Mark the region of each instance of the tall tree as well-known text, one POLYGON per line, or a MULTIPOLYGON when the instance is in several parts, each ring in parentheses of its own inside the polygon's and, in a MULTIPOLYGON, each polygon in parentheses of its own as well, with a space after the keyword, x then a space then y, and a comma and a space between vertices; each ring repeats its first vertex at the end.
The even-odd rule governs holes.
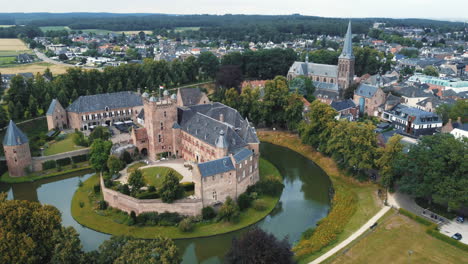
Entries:
POLYGON ((106 167, 106 163, 108 159, 112 145, 112 141, 104 141, 100 139, 95 139, 91 145, 90 156, 90 162, 93 168, 98 172, 103 172, 106 167))
POLYGON ((378 159, 376 159, 375 163, 380 172, 382 185, 388 188, 392 187, 394 183, 395 177, 396 176, 393 169, 394 163, 398 156, 402 154, 403 146, 401 142, 402 136, 397 134, 396 134, 390 138, 384 148, 377 149, 377 155, 378 159))
POLYGON ((239 239, 235 238, 232 242, 232 246, 226 256, 226 262, 231 264, 252 263, 266 263, 289 264, 295 263, 293 256, 294 256, 289 243, 286 238, 280 241, 274 236, 258 228, 254 228, 245 233, 239 239))

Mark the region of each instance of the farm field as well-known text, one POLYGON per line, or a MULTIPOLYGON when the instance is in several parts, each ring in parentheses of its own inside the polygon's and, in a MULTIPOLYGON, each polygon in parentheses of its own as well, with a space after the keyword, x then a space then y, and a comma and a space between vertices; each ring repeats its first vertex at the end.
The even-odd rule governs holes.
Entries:
POLYGON ((32 54, 33 52, 19 39, 0 39, 0 67, 10 66, 17 65, 16 60, 16 56, 19 54, 23 53, 27 53, 32 54))
POLYGON ((70 31, 71 29, 67 26, 43 26, 45 27, 40 27, 40 29, 44 32, 48 31, 61 30, 65 30, 70 31))
POLYGON ((196 31, 200 30, 200 27, 176 27, 175 30, 175 32, 192 31, 196 31))
POLYGON ((58 65, 49 63, 41 62, 37 62, 39 63, 23 64, 15 64, 14 66, 6 67, 0 67, 0 73, 5 74, 15 74, 27 72, 31 72, 35 74, 39 72, 39 73, 43 73, 47 68, 49 68, 53 74, 62 74, 66 72, 66 71, 69 67, 73 67, 72 65, 68 66, 69 65, 58 65))

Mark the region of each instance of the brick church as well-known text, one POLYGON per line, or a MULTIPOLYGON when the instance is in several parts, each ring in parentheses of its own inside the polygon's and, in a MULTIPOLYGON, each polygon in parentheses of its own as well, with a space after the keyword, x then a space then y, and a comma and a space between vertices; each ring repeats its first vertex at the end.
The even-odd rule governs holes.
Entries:
POLYGON ((331 65, 309 62, 308 55, 307 53, 305 62, 296 61, 290 68, 287 75, 288 80, 291 80, 296 77, 301 76, 306 76, 312 80, 316 88, 314 95, 319 101, 329 101, 341 99, 344 91, 346 89, 352 84, 354 77, 355 58, 353 52, 352 41, 351 22, 349 22, 348 28, 344 40, 344 45, 341 53, 338 59, 338 65, 331 65))

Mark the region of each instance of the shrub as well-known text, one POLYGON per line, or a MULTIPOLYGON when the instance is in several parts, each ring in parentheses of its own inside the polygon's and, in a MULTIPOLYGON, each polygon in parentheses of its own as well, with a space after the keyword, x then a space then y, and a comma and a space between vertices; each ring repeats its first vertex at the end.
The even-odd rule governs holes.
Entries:
POLYGON ((187 192, 194 191, 194 186, 195 186, 194 182, 182 182, 184 183, 180 183, 180 184, 186 193, 187 192))
POLYGON ((42 162, 43 170, 46 170, 56 168, 57 164, 55 160, 51 160, 47 161, 46 160, 43 164, 42 162))
POLYGON ((273 196, 279 196, 281 193, 284 187, 283 183, 278 179, 274 177, 271 176, 259 181, 261 192, 266 195, 273 196))
POLYGON ((70 165, 71 163, 71 159, 68 157, 66 158, 56 160, 57 165, 63 166, 70 165))
POLYGON ((216 213, 213 207, 209 206, 208 207, 204 207, 202 210, 202 218, 205 220, 210 220, 216 217, 216 213))
POLYGON ((425 219, 414 214, 400 207, 399 212, 402 214, 424 225, 428 226, 435 225, 434 223, 429 220, 425 219))
POLYGON ((98 203, 98 209, 101 210, 106 210, 108 206, 108 203, 106 201, 102 200, 101 199, 98 203))
POLYGON ((175 174, 171 171, 165 175, 162 182, 162 185, 159 190, 159 194, 161 197, 162 201, 166 203, 170 203, 177 199, 181 198, 183 195, 183 189, 179 184, 179 180, 175 174))
POLYGON ((56 167, 58 172, 62 171, 62 166, 59 164, 58 163, 56 167))
POLYGON ((137 221, 139 224, 143 224, 147 226, 153 226, 157 225, 160 219, 159 218, 159 214, 156 212, 146 212, 148 213, 143 213, 137 216, 137 221))
POLYGON ((267 209, 267 203, 263 200, 260 199, 258 200, 253 201, 253 208, 258 211, 263 211, 267 209))
POLYGON ((74 163, 78 163, 83 162, 88 160, 88 155, 86 154, 82 155, 80 155, 71 157, 71 158, 74 163))
POLYGON ((468 252, 468 245, 462 243, 452 238, 441 233, 437 230, 434 228, 428 228, 426 231, 428 234, 436 238, 452 245, 466 252, 468 252))
POLYGON ((242 211, 247 209, 251 206, 252 202, 252 200, 250 196, 246 193, 243 193, 238 197, 237 202, 240 210, 242 210, 242 211))
POLYGON ((152 185, 151 184, 148 188, 148 192, 155 192, 156 191, 156 187, 152 185))
POLYGON ((178 224, 183 218, 182 216, 177 213, 164 212, 164 213, 159 214, 159 225, 164 226, 174 226, 178 224))
POLYGON ((129 195, 130 195, 130 190, 128 184, 122 184, 124 185, 120 185, 118 189, 118 191, 122 193, 122 194, 129 195))
POLYGON ((94 185, 93 188, 94 193, 97 194, 99 193, 101 189, 100 188, 100 183, 98 183, 94 185))
POLYGON ((78 183, 78 187, 82 187, 83 185, 83 181, 82 183, 81 178, 78 183))
POLYGON ((84 202, 80 201, 79 204, 80 208, 83 208, 84 206, 84 202))
POLYGON ((133 162, 133 160, 129 152, 128 151, 124 151, 122 156, 122 160, 127 164, 129 164, 133 162))
POLYGON ((237 222, 240 212, 238 205, 233 201, 231 197, 228 196, 225 201, 223 205, 222 205, 218 214, 218 219, 220 220, 232 222, 237 222))
POLYGON ((84 134, 76 129, 74 133, 70 136, 72 136, 72 140, 75 145, 80 146, 86 147, 88 146, 88 142, 85 137, 84 134))
POLYGON ((160 198, 159 194, 156 192, 141 192, 143 193, 138 193, 136 196, 137 199, 156 199, 160 198))
POLYGON ((178 226, 180 231, 183 232, 189 232, 193 231, 194 227, 194 225, 191 218, 186 218, 181 221, 180 222, 178 226))
POLYGON ((309 228, 301 234, 301 239, 309 239, 313 234, 315 230, 315 227, 311 227, 309 228))

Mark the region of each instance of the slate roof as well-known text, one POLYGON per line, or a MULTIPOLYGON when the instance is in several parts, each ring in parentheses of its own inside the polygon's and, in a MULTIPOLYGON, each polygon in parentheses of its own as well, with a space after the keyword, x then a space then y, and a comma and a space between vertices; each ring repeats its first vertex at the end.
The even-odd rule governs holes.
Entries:
POLYGON ((403 87, 397 92, 401 95, 409 98, 420 97, 434 97, 433 93, 431 92, 425 92, 427 91, 413 86, 406 86, 404 87, 403 87))
POLYGON ((203 141, 213 146, 216 146, 220 138, 220 133, 222 130, 224 134, 222 144, 227 148, 229 153, 233 153, 239 149, 245 147, 249 143, 260 143, 253 129, 247 120, 243 119, 241 115, 234 109, 219 103, 211 103, 187 107, 182 107, 178 108, 178 125, 180 125, 181 129, 203 141), (224 118, 224 122, 220 121, 221 113, 224 118))
POLYGON ((329 83, 323 82, 313 81, 313 83, 317 90, 318 89, 327 90, 331 90, 338 91, 338 85, 336 84, 329 83))
POLYGON ((252 150, 246 149, 247 148, 243 148, 241 149, 233 155, 234 158, 237 164, 248 158, 253 155, 253 154, 252 150))
POLYGON ((202 177, 206 177, 226 172, 233 170, 235 170, 235 168, 232 162, 230 157, 223 157, 223 158, 198 164, 198 167, 200 171, 202 177))
POLYGON ((351 21, 349 21, 349 22, 346 34, 344 40, 344 44, 342 52, 339 58, 354 59, 354 57, 352 45, 352 38, 351 25, 351 21))
POLYGON ((338 74, 338 67, 337 65, 333 65, 321 64, 309 62, 301 62, 297 61, 293 63, 294 64, 290 67, 289 71, 294 73, 297 75, 314 75, 331 77, 336 78, 338 74))
POLYGON ((12 120, 10 120, 6 133, 3 140, 3 145, 6 146, 16 146, 28 143, 28 139, 26 135, 20 130, 12 120))
POLYGON ((430 112, 425 111, 417 108, 399 104, 394 107, 391 111, 387 111, 389 112, 394 116, 400 119, 407 120, 409 115, 410 116, 414 116, 416 118, 415 119, 412 124, 426 124, 441 123, 442 121, 436 113, 430 112))
POLYGON ((199 88, 180 88, 179 90, 181 97, 183 106, 188 106, 197 105, 199 102, 203 94, 199 88))
POLYGON ((357 94, 357 95, 369 98, 372 98, 375 94, 379 88, 378 87, 365 84, 360 84, 358 88, 356 89, 355 94, 357 94))
POLYGON ((141 96, 137 93, 127 91, 111 93, 93 95, 85 96, 81 96, 72 103, 66 110, 70 112, 82 113, 100 111, 104 111, 107 106, 109 110, 121 108, 126 108, 138 106, 142 106, 143 104, 141 96))
POLYGON ((52 115, 54 111, 58 101, 55 99, 53 99, 47 111, 46 115, 52 115))
POLYGON ((355 103, 350 99, 346 99, 348 100, 336 101, 332 101, 331 106, 333 108, 338 112, 343 110, 356 107, 355 103))

